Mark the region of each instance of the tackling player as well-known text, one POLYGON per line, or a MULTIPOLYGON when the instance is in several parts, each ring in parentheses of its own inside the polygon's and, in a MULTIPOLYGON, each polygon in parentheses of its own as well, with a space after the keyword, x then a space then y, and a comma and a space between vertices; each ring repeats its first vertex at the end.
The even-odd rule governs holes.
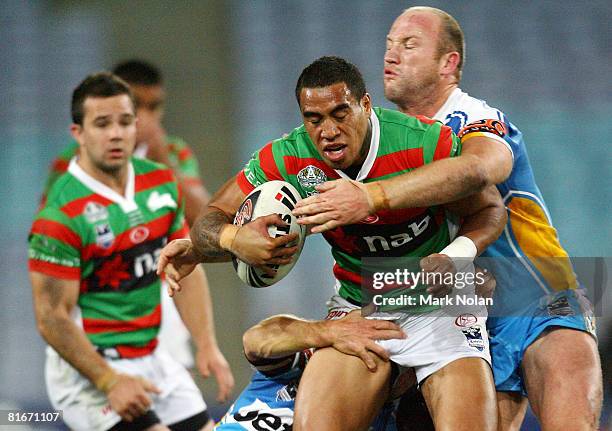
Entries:
MULTIPOLYGON (((228 260, 232 254, 251 265, 288 264, 296 247, 284 247, 296 237, 289 235, 273 239, 267 234, 267 225, 283 223, 277 215, 262 217, 240 228, 230 222, 247 193, 264 181, 287 180, 305 197, 316 192, 315 187, 328 179, 355 178, 349 182, 356 191, 382 177, 391 177, 418 168, 435 160, 456 156, 460 151, 459 141, 448 128, 436 122, 409 117, 397 112, 372 107, 361 75, 355 66, 338 57, 322 57, 303 70, 296 86, 296 93, 304 124, 286 137, 272 142, 258 151, 239 174, 224 185, 192 228, 193 247, 185 251, 172 242, 162 251, 158 271, 165 268, 172 287, 200 261, 228 260)), ((338 281, 338 293, 330 302, 330 307, 338 312, 350 311, 361 306, 361 258, 382 257, 423 258, 420 266, 432 271, 456 257, 475 256, 497 238, 505 221, 505 212, 498 193, 491 187, 473 198, 449 206, 378 212, 372 217, 350 226, 325 233, 336 262, 333 273, 338 281), (465 218, 455 239, 445 210, 465 218)), ((457 429, 457 423, 468 429, 490 430, 496 427, 496 410, 485 328, 486 308, 480 307, 464 321, 455 309, 437 305, 429 306, 418 300, 416 305, 393 314, 409 337, 403 340, 380 341, 393 361, 404 367, 414 367, 427 399, 435 405, 434 420, 441 429, 457 429)), ((314 354, 304 373, 296 402, 295 430, 365 430, 386 399, 391 367, 378 359, 376 372, 369 371, 360 360, 325 347, 314 354), (359 384, 360 392, 352 389, 359 384)), ((411 290, 417 298, 429 296, 422 284, 411 290)), ((376 206, 385 205, 384 199, 372 203, 376 206)), ((379 317, 392 317, 382 312, 379 317)))
MULTIPOLYGON (((256 371, 247 387, 233 404, 215 429, 221 431, 259 429, 291 430, 293 425, 294 405, 300 379, 307 362, 315 348, 331 347, 349 355, 360 357, 366 364, 370 364, 374 353, 370 353, 369 349, 388 361, 387 355, 383 348, 376 344, 375 340, 401 338, 406 337, 399 327, 392 322, 363 319, 357 311, 344 316, 336 316, 334 320, 308 321, 287 315, 279 315, 268 318, 247 330, 243 337, 244 354, 256 371)), ((395 426, 392 411, 393 405, 389 402, 371 426, 372 431, 395 431, 395 426)), ((404 379, 401 384, 394 387, 393 391, 397 396, 414 383, 414 374, 411 379, 404 379)))
MULTIPOLYGON (((62 410, 65 422, 74 430, 123 430, 166 429, 162 423, 176 430, 213 428, 202 396, 186 370, 168 354, 156 348, 161 317, 160 280, 155 273, 155 261, 166 241, 183 237, 187 232, 179 188, 170 170, 153 162, 131 158, 136 140, 136 119, 133 99, 126 83, 107 72, 86 77, 73 92, 71 133, 80 146, 79 159, 71 161, 67 171, 51 186, 46 203, 35 219, 29 236, 29 266, 38 329, 48 344, 45 375, 49 397, 55 409, 62 410)), ((197 346, 197 367, 205 374, 212 368, 219 384, 221 398, 227 398, 233 384, 232 372, 216 344, 211 303, 202 270, 198 268, 185 281, 189 288, 175 299, 179 311, 197 346)))
POLYGON ((408 115, 426 115, 445 123, 461 137, 463 149, 459 157, 437 161, 423 168, 395 178, 374 183, 347 198, 346 194, 355 189, 351 183, 333 182, 321 188, 322 194, 298 203, 295 215, 309 215, 303 219, 302 223, 317 224, 313 232, 353 223, 373 213, 372 201, 382 200, 386 209, 419 207, 445 203, 471 194, 487 185, 496 184, 508 210, 508 221, 503 234, 482 256, 494 257, 496 266, 505 266, 496 274, 498 286, 487 325, 490 333, 501 429, 519 430, 529 401, 543 428, 551 430, 563 429, 596 430, 602 402, 602 374, 595 338, 593 313, 587 297, 581 293, 566 252, 562 247, 534 178, 521 132, 504 113, 469 95, 459 88, 464 55, 463 33, 455 19, 444 11, 427 7, 409 8, 396 19, 388 34, 384 74, 385 96, 408 115))

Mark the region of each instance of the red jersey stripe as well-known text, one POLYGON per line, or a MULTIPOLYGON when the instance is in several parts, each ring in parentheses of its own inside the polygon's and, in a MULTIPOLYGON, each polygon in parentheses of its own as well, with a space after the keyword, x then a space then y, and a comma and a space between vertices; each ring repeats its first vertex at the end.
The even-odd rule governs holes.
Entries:
POLYGON ((75 217, 79 215, 84 212, 84 207, 90 202, 94 202, 106 207, 114 203, 110 200, 94 193, 93 194, 82 197, 69 202, 62 207, 61 210, 63 212, 69 217, 75 217))
POLYGON ((294 156, 285 156, 283 157, 286 170, 288 175, 297 175, 299 171, 310 165, 317 167, 324 171, 328 178, 340 178, 338 174, 321 160, 314 158, 302 158, 294 156))
POLYGON ((171 240, 178 239, 189 238, 189 230, 188 225, 184 221, 183 227, 170 235, 169 237, 169 241, 173 241, 171 240))
POLYGON ((451 150, 453 147, 452 130, 446 126, 442 126, 441 128, 439 137, 433 159, 434 161, 449 157, 451 150))
POLYGON ((57 159, 53 162, 51 170, 55 172, 62 173, 67 171, 69 166, 69 161, 61 159, 57 159))
POLYGON ((170 227, 175 216, 175 213, 169 213, 149 222, 127 230, 122 233, 115 238, 114 242, 117 246, 106 248, 99 247, 97 244, 89 244, 82 249, 81 257, 83 261, 87 261, 94 257, 103 257, 124 251, 130 248, 134 247, 135 243, 131 240, 130 236, 135 229, 142 229, 143 227, 149 230, 149 235, 142 241, 149 241, 165 235, 170 227))
POLYGON ((284 180, 279 171, 274 158, 272 147, 272 141, 265 146, 261 149, 259 155, 260 165, 268 181, 277 180, 284 180))
POLYGON ((81 272, 80 267, 68 267, 49 262, 33 259, 29 259, 29 270, 33 272, 38 272, 55 278, 73 280, 80 280, 81 272))
POLYGON ((371 170, 368 176, 370 178, 376 178, 395 173, 408 168, 417 168, 423 165, 423 148, 410 149, 402 150, 382 156, 377 157, 371 170))
POLYGON ((33 224, 31 231, 31 234, 38 234, 50 237, 67 244, 77 249, 81 247, 82 245, 81 239, 78 234, 65 225, 55 221, 43 219, 37 219, 33 224))
POLYGON ((361 286, 362 279, 360 275, 349 271, 341 267, 336 263, 333 268, 333 272, 336 278, 341 281, 347 281, 361 286))
POLYGON ((255 185, 254 187, 247 179, 244 171, 240 171, 236 177, 236 181, 238 185, 244 194, 248 195, 249 193, 255 189, 255 185))
POLYGON ((135 358, 144 356, 149 354, 154 351, 158 344, 157 337, 144 346, 139 347, 126 345, 115 346, 121 358, 135 358))
POLYGON ((429 117, 421 115, 416 115, 415 118, 424 123, 430 125, 434 124, 438 121, 429 117))
POLYGON ((161 322, 161 303, 150 314, 127 321, 86 318, 82 318, 84 331, 89 334, 94 334, 108 332, 130 332, 155 326, 159 326, 161 322))
POLYGON ((174 181, 174 175, 170 169, 166 169, 164 170, 155 170, 145 174, 136 175, 135 182, 135 192, 137 193, 141 191, 161 185, 169 182, 174 181))

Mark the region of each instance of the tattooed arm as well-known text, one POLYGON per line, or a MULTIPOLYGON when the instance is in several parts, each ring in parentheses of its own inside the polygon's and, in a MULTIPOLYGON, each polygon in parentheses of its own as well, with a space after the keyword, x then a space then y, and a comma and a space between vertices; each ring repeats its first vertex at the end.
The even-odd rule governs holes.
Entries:
POLYGON ((297 246, 291 247, 285 246, 297 238, 297 234, 291 234, 272 239, 268 232, 268 225, 286 225, 277 214, 263 216, 243 226, 232 225, 232 219, 246 196, 237 184, 236 179, 232 178, 214 195, 210 203, 196 221, 190 232, 191 240, 176 240, 169 243, 162 251, 158 266, 158 274, 166 272, 170 286, 174 290, 180 290, 179 281, 194 270, 196 263, 229 261, 232 255, 247 263, 261 268, 265 271, 271 271, 267 265, 277 265, 289 263, 293 254, 297 251, 297 246))

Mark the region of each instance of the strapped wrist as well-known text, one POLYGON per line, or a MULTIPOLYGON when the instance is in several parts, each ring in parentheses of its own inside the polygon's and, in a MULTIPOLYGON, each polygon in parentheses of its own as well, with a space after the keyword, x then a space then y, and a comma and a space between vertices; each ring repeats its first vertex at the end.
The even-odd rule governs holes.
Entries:
POLYGON ((119 375, 116 371, 110 368, 100 376, 94 383, 97 389, 104 393, 108 393, 112 388, 119 380, 119 375))
POLYGON ((223 226, 220 232, 219 239, 219 244, 221 248, 227 251, 231 251, 232 246, 238 231, 240 227, 232 224, 227 224, 223 226))
POLYGON ((467 265, 471 264, 477 255, 478 251, 476 246, 470 238, 463 236, 459 236, 442 250, 440 253, 448 256, 454 261, 457 270, 463 270, 467 265))
POLYGON ((381 183, 377 181, 371 183, 365 184, 365 189, 368 199, 372 213, 382 210, 386 210, 390 209, 390 204, 385 191, 381 183))

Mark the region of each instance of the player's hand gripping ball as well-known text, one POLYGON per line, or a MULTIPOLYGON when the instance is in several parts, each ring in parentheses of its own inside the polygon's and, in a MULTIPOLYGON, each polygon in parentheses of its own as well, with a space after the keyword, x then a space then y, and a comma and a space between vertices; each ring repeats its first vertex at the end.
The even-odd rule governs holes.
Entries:
POLYGON ((289 182, 279 181, 269 181, 255 188, 244 200, 235 216, 234 225, 241 226, 263 216, 271 214, 278 214, 282 220, 286 222, 287 226, 278 226, 272 225, 268 227, 268 234, 274 238, 292 233, 298 233, 298 239, 286 246, 291 247, 298 245, 298 251, 294 254, 290 263, 283 265, 268 265, 276 271, 272 277, 259 268, 249 265, 233 256, 232 261, 238 276, 247 285, 258 288, 272 285, 284 278, 291 270, 299 258, 305 240, 306 232, 305 226, 297 224, 297 218, 291 214, 296 204, 301 198, 299 192, 289 182))

